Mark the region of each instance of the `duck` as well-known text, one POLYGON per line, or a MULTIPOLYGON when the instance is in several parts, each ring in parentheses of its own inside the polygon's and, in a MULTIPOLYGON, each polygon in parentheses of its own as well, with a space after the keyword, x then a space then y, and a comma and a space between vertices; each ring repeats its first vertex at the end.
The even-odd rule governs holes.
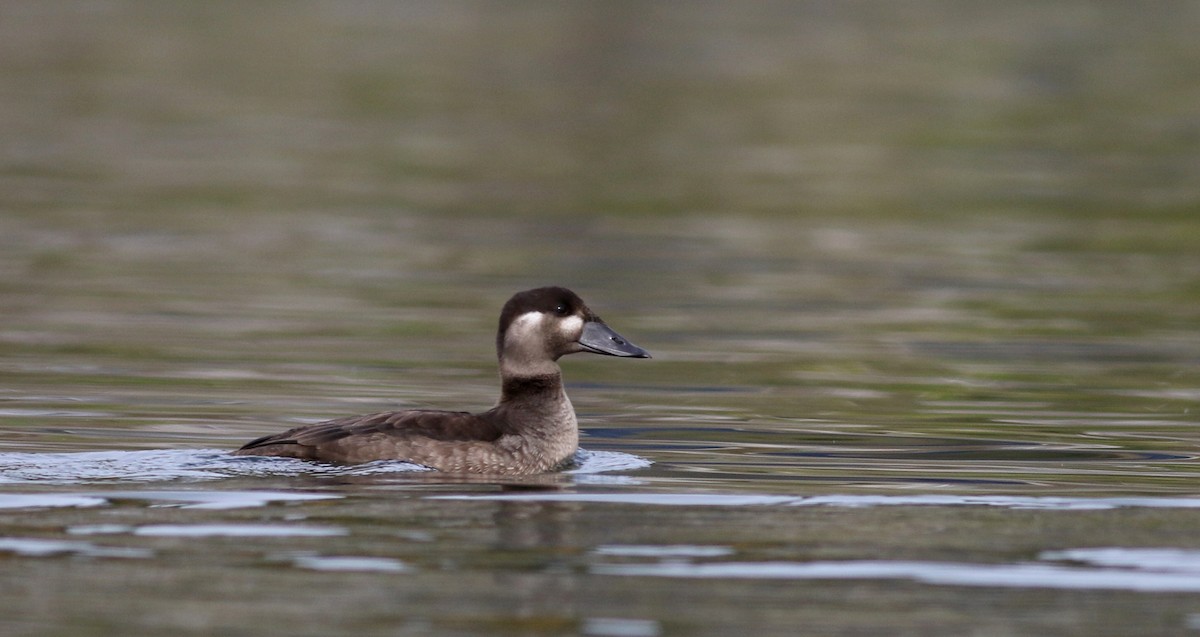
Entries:
POLYGON ((327 463, 354 464, 385 460, 404 461, 444 472, 471 474, 528 475, 553 471, 569 465, 578 448, 579 431, 576 413, 565 391, 558 359, 569 354, 588 353, 627 358, 651 358, 649 353, 614 331, 575 293, 564 287, 550 286, 518 292, 503 305, 495 338, 501 384, 499 402, 491 409, 478 413, 424 409, 401 410, 347 417, 299 427, 255 439, 234 451, 233 455, 286 457, 327 463))

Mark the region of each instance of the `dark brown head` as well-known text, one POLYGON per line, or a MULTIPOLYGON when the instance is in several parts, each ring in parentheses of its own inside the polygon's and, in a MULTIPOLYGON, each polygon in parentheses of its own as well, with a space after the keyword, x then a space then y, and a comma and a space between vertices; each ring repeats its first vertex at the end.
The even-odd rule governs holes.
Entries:
POLYGON ((649 354, 641 348, 631 343, 609 328, 574 292, 562 287, 544 287, 517 293, 505 304, 500 317, 497 338, 497 352, 503 366, 507 364, 512 370, 540 368, 564 355, 585 351, 614 356, 648 358, 649 354))

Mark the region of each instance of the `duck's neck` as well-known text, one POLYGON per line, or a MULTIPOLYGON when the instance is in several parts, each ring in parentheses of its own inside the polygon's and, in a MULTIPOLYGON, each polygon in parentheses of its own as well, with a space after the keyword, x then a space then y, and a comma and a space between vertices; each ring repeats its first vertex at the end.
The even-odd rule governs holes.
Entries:
POLYGON ((498 405, 488 413, 494 419, 496 425, 505 435, 500 441, 508 441, 510 452, 523 457, 540 471, 550 470, 568 460, 578 447, 579 431, 573 407, 564 390, 561 375, 556 366, 553 373, 530 375, 503 375, 501 398, 498 405))
POLYGON ((547 403, 556 401, 565 397, 561 374, 556 369, 555 372, 535 375, 507 376, 502 377, 502 388, 500 404, 509 404, 531 402, 547 403))

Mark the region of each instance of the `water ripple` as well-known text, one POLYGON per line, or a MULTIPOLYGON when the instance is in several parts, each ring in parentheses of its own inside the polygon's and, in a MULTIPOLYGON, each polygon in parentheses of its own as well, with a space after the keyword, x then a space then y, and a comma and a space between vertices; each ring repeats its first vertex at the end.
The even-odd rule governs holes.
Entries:
MULTIPOLYGON (((362 476, 431 470, 425 467, 401 461, 380 461, 356 465, 334 465, 287 458, 235 456, 221 450, 183 450, 107 451, 67 453, 0 453, 0 484, 80 484, 118 482, 202 481, 239 477, 281 477, 315 475, 338 476, 362 476)), ((644 458, 620 452, 579 450, 576 455, 574 465, 567 473, 584 476, 616 471, 640 469, 650 465, 644 458)), ((596 478, 584 478, 584 482, 596 482, 596 478)))
POLYGON ((82 484, 114 481, 151 482, 178 480, 211 480, 235 477, 295 476, 312 474, 361 475, 385 472, 426 470, 419 466, 401 462, 382 462, 351 466, 328 465, 286 458, 252 457, 233 456, 222 450, 174 450, 76 452, 72 453, 0 453, 0 484, 82 484))
POLYGON ((715 506, 732 507, 755 506, 821 506, 851 508, 860 508, 886 506, 979 506, 1017 509, 1055 510, 1059 511, 1106 510, 1120 508, 1158 508, 1185 509, 1200 508, 1200 498, 1180 497, 1061 497, 994 495, 843 495, 799 496, 744 494, 662 493, 560 493, 510 493, 428 496, 432 499, 580 502, 664 506, 715 506))
POLYGON ((1011 564, 972 564, 945 562, 894 561, 864 560, 860 561, 784 562, 743 562, 693 563, 674 561, 646 564, 598 564, 591 567, 591 573, 602 575, 680 578, 831 580, 905 579, 926 584, 949 586, 1040 588, 1091 590, 1117 590, 1147 592, 1200 592, 1200 570, 1161 572, 1141 569, 1085 568, 1033 563, 1011 564))

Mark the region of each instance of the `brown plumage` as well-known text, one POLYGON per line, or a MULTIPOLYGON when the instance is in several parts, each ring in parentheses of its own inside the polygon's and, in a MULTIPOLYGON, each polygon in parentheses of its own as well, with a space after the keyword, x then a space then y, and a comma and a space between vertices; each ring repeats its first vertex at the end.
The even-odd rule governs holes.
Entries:
POLYGON ((493 408, 481 413, 423 410, 395 411, 337 419, 255 439, 233 453, 240 455, 284 456, 325 462, 358 463, 379 460, 402 460, 449 472, 511 474, 529 474, 550 471, 566 463, 578 447, 578 429, 574 411, 563 389, 557 358, 571 353, 588 352, 617 356, 647 358, 649 354, 613 331, 570 290, 548 286, 515 294, 503 307, 497 334, 497 347, 502 383, 501 401, 493 408))

